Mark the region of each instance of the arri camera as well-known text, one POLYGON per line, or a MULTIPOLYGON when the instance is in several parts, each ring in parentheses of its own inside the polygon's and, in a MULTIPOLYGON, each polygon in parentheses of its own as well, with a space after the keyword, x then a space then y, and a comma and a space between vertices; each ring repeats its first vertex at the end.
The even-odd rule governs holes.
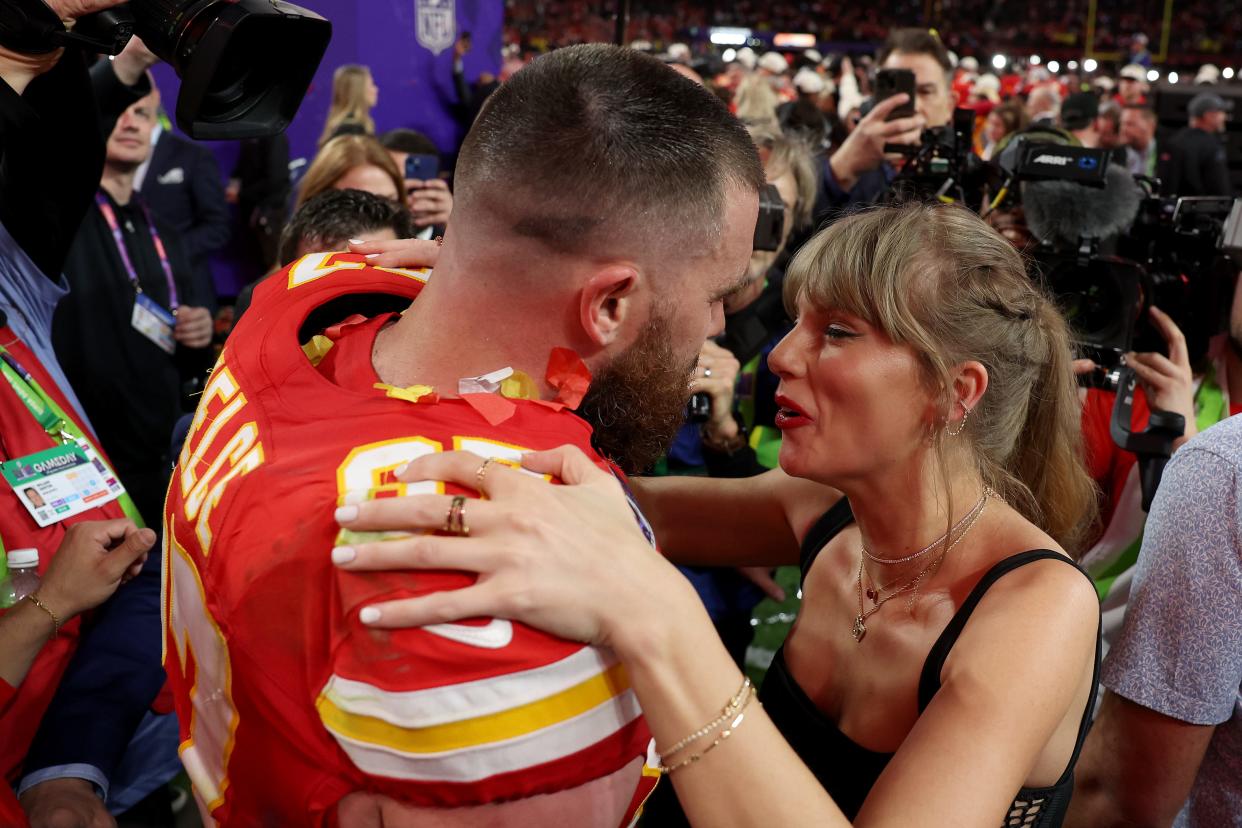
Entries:
POLYGON ((282 132, 298 110, 331 37, 331 24, 315 13, 280 0, 137 0, 80 18, 69 30, 43 0, 5 0, 0 6, 0 44, 14 51, 38 55, 64 46, 77 45, 106 54, 118 54, 133 34, 138 34, 153 52, 172 66, 182 80, 176 111, 177 125, 193 138, 211 140, 257 137, 282 132))
POLYGON ((1144 509, 1149 506, 1174 442, 1184 431, 1183 416, 1153 409, 1147 429, 1139 433, 1131 430, 1131 413, 1137 382, 1134 372, 1124 364, 1124 355, 1133 350, 1160 350, 1164 342, 1147 321, 1147 310, 1154 304, 1170 314, 1185 334, 1191 355, 1202 353, 1227 313, 1236 263, 1242 260, 1242 201, 1225 198, 1166 198, 1158 196, 1154 182, 1140 183, 1123 168, 1110 165, 1107 151, 1067 145, 1036 131, 1003 147, 998 160, 1008 176, 993 206, 999 206, 1011 188, 1018 189, 1027 227, 1037 243, 1030 251, 1034 270, 1057 297, 1071 324, 1083 356, 1089 357, 1101 368, 1086 378, 1087 384, 1117 391, 1111 427, 1115 443, 1139 457, 1144 509))

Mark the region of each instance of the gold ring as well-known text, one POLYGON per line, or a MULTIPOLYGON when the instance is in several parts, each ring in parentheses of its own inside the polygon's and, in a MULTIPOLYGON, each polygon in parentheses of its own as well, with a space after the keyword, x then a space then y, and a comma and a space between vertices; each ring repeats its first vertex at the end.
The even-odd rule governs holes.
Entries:
POLYGON ((469 529, 465 523, 464 516, 464 506, 467 500, 465 496, 458 495, 453 497, 442 531, 449 534, 464 536, 469 536, 469 529))
POLYGON ((475 475, 476 481, 476 490, 482 495, 486 495, 483 488, 484 480, 490 464, 496 462, 496 458, 487 458, 476 471, 475 475))

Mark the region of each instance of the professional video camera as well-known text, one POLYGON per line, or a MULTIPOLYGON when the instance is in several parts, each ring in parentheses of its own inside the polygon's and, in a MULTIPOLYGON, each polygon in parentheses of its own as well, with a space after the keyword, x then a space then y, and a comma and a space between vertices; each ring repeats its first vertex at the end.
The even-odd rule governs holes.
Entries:
POLYGON ((958 107, 954 112, 951 125, 925 129, 917 146, 886 144, 885 151, 907 155, 905 163, 890 185, 889 200, 897 202, 936 200, 949 203, 976 204, 989 175, 988 165, 973 152, 973 133, 975 114, 973 110, 958 107))
POLYGON ((1191 355, 1204 352, 1208 338, 1218 330, 1232 285, 1229 260, 1242 254, 1242 200, 1211 198, 1161 198, 1141 186, 1125 168, 1110 166, 1108 151, 1061 143, 1051 130, 1037 130, 1003 148, 997 160, 1008 176, 992 206, 1002 207, 1008 193, 1018 188, 1027 227, 1038 243, 1030 251, 1036 272, 1058 299, 1072 326, 1082 354, 1101 367, 1086 378, 1087 384, 1118 391, 1111 427, 1115 443, 1139 456, 1144 508, 1149 506, 1175 440, 1185 431, 1182 415, 1153 410, 1146 430, 1133 432, 1130 417, 1137 380, 1123 356, 1133 350, 1159 350, 1164 342, 1147 321, 1147 310, 1154 304, 1168 312, 1185 334, 1191 355))
POLYGON ((133 33, 139 35, 150 50, 172 66, 182 80, 176 111, 177 124, 193 138, 214 140, 258 137, 282 132, 297 112, 331 37, 331 24, 313 12, 279 0, 137 0, 82 17, 69 30, 43 0, 5 0, 0 6, 0 45, 23 54, 44 54, 62 46, 76 45, 107 54, 119 54, 133 33))

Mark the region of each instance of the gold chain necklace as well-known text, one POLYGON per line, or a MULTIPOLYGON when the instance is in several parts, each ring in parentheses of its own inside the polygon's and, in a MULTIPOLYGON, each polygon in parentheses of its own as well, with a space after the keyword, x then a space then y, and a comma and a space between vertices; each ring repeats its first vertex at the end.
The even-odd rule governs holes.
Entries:
POLYGON ((922 581, 942 562, 944 558, 966 535, 982 515, 989 495, 993 494, 990 488, 985 488, 984 495, 974 509, 967 515, 970 519, 962 531, 942 553, 910 581, 884 597, 878 591, 872 598, 874 606, 865 610, 864 603, 863 575, 865 558, 861 554, 857 581, 858 599, 858 613, 855 617, 851 632, 856 642, 860 644, 867 632, 865 621, 892 598, 918 588, 922 581))

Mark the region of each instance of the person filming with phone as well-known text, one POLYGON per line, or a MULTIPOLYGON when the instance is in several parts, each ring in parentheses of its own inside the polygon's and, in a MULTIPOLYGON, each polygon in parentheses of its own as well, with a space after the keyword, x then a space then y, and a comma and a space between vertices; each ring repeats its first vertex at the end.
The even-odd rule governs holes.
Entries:
POLYGON ((418 238, 429 239, 442 234, 453 208, 453 196, 446 181, 440 178, 440 156, 438 148, 424 135, 412 129, 394 129, 384 134, 380 140, 404 175, 408 207, 416 225, 418 238))
POLYGON ((951 123, 957 97, 950 84, 952 65, 946 48, 937 35, 926 29, 905 28, 892 30, 880 52, 875 104, 825 164, 823 195, 816 212, 843 212, 880 201, 897 171, 886 145, 919 145, 924 129, 942 127, 951 123))

